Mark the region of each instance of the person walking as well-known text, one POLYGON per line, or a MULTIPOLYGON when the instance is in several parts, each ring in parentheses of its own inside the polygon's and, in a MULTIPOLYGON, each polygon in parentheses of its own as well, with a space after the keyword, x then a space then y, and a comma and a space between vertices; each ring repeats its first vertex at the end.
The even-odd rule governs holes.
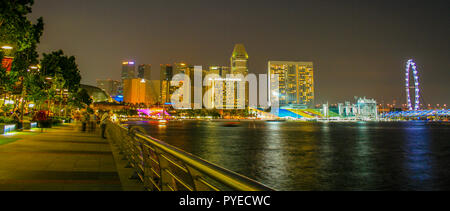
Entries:
POLYGON ((97 118, 94 112, 92 111, 90 112, 89 113, 89 120, 88 124, 89 128, 89 132, 95 132, 96 126, 96 121, 97 123, 96 118, 97 118))
POLYGON ((87 112, 86 111, 82 113, 81 117, 82 127, 82 131, 85 132, 87 127, 88 119, 89 121, 89 116, 87 112))
POLYGON ((100 120, 101 131, 101 135, 103 139, 106 139, 105 134, 107 121, 110 119, 110 116, 108 112, 104 112, 100 120))

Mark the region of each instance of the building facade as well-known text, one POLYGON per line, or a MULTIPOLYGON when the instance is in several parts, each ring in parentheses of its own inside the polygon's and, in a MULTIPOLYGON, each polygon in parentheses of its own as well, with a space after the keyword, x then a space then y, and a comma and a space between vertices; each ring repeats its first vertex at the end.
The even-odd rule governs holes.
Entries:
POLYGON ((134 78, 132 79, 125 79, 123 84, 124 90, 124 102, 126 103, 139 104, 151 105, 156 104, 158 100, 159 90, 158 90, 154 88, 156 86, 151 82, 153 81, 138 78, 134 78))
POLYGON ((303 108, 312 107, 314 104, 314 87, 313 66, 312 62, 279 61, 278 61, 268 61, 269 89, 270 87, 269 95, 269 99, 276 97, 279 101, 279 105, 282 107, 303 108), (278 78, 278 86, 274 82, 276 75, 278 78))
POLYGON ((120 90, 121 86, 121 82, 117 80, 105 79, 107 80, 97 80, 97 87, 101 89, 107 93, 107 94, 113 98, 114 98, 119 95, 121 95, 120 90))
POLYGON ((135 67, 135 61, 123 61, 122 63, 122 67, 121 78, 122 80, 136 78, 135 67))
POLYGON ((376 100, 372 99, 366 99, 366 97, 362 97, 364 98, 357 98, 356 102, 356 106, 357 110, 356 115, 357 118, 363 120, 376 120, 378 119, 378 115, 377 104, 376 100))
POLYGON ((175 90, 174 88, 170 86, 170 81, 171 81, 174 74, 173 66, 169 64, 165 64, 167 65, 161 65, 160 68, 160 89, 159 102, 163 104, 172 102, 171 101, 171 95, 175 90))
POLYGON ((152 76, 151 65, 149 64, 142 64, 138 66, 138 71, 137 78, 139 78, 147 80, 156 80, 159 78, 153 78, 152 76))
MULTIPOLYGON (((230 61, 230 66, 231 74, 236 75, 234 76, 241 75, 245 78, 247 76, 249 71, 248 68, 248 61, 249 57, 245 48, 243 44, 235 44, 230 61)), ((248 82, 241 80, 235 80, 235 87, 234 85, 235 93, 235 104, 236 108, 243 108, 249 105, 249 87, 248 82)))
POLYGON ((230 108, 234 108, 236 102, 234 98, 235 93, 234 89, 227 89, 227 84, 234 83, 236 82, 228 80, 226 76, 230 74, 230 67, 225 66, 221 66, 211 65, 207 70, 205 74, 204 85, 204 100, 203 99, 205 108, 210 108, 223 109, 228 107, 230 108))

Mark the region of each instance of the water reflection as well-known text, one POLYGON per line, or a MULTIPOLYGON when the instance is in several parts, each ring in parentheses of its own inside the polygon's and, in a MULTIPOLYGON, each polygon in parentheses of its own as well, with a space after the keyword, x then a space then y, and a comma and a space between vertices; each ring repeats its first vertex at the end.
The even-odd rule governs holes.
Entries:
POLYGON ((405 158, 404 162, 405 168, 405 173, 406 177, 410 180, 409 185, 404 188, 414 190, 422 189, 419 187, 424 187, 425 189, 430 190, 434 187, 431 180, 432 176, 432 159, 430 150, 429 145, 429 130, 425 124, 411 124, 404 129, 405 137, 405 158))
POLYGON ((223 127, 223 123, 217 122, 187 121, 183 122, 169 122, 165 127, 161 127, 156 124, 138 123, 146 127, 151 135, 166 142, 214 163, 262 182, 279 190, 407 190, 450 189, 450 142, 447 140, 450 134, 449 128, 444 126, 431 127, 423 123, 418 124, 404 123, 309 123, 287 122, 242 122, 239 127, 223 127))

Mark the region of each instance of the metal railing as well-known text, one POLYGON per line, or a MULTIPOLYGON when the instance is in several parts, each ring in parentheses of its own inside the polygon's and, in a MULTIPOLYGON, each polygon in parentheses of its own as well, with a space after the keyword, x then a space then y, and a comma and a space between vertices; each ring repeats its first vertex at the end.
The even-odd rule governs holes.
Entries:
POLYGON ((109 122, 107 125, 107 131, 110 141, 117 145, 123 154, 129 162, 129 166, 135 170, 135 179, 140 179, 147 190, 156 191, 273 191, 273 189, 251 179, 216 165, 152 137, 146 134, 145 130, 139 126, 129 126, 128 128, 119 124, 109 122))

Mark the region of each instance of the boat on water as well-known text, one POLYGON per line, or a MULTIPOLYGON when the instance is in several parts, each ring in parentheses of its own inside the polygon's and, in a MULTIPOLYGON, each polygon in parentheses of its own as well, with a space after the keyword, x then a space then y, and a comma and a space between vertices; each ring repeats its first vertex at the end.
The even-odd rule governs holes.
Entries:
POLYGON ((241 123, 239 122, 226 122, 222 125, 225 127, 236 127, 240 126, 241 123))
POLYGON ((288 120, 282 119, 275 119, 271 120, 266 120, 266 122, 285 122, 288 120))

